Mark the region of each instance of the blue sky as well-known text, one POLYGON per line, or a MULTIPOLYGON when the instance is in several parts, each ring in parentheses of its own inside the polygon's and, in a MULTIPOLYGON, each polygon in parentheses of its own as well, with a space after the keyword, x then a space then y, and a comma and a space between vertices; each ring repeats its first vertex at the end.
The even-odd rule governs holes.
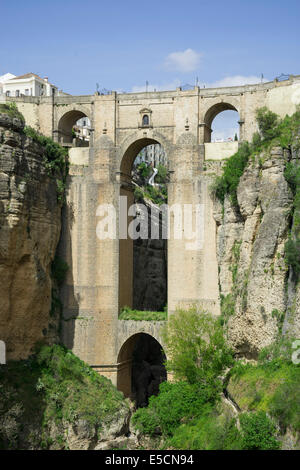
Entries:
POLYGON ((137 1, 55 0, 28 0, 24 2, 2 2, 0 37, 0 75, 9 72, 17 75, 32 72, 49 77, 50 81, 70 94, 90 94, 95 92, 97 83, 103 88, 128 91, 141 91, 148 80, 150 89, 173 89, 178 85, 187 83, 194 84, 198 75, 200 85, 208 86, 257 82, 262 72, 266 79, 271 79, 282 73, 300 74, 300 31, 299 24, 300 0, 209 0, 172 1, 166 0, 137 1))

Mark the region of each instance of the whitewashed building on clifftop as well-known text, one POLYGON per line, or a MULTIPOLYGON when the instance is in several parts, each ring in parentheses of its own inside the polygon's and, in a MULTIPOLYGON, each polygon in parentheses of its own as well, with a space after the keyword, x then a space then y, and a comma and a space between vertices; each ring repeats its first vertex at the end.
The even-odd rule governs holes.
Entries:
POLYGON ((0 76, 0 94, 5 95, 9 97, 32 96, 54 96, 60 94, 57 87, 48 81, 48 77, 42 78, 37 75, 33 73, 29 73, 22 75, 18 76, 8 73, 7 74, 0 76))

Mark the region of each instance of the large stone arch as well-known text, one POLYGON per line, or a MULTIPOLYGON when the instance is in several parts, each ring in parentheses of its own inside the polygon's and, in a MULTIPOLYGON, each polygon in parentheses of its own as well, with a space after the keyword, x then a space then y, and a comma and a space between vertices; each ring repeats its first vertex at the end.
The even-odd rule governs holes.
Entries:
POLYGON ((226 102, 222 101, 219 101, 211 105, 205 112, 203 116, 204 136, 204 142, 211 142, 212 124, 213 121, 217 115, 224 111, 230 110, 238 112, 240 116, 240 108, 239 103, 235 100, 226 100, 226 102))
MULTIPOLYGON (((161 133, 147 129, 142 132, 138 131, 131 134, 122 142, 117 152, 117 160, 120 189, 120 196, 126 197, 127 209, 134 203, 134 187, 131 178, 131 171, 133 163, 137 155, 145 146, 158 143, 162 145, 168 158, 170 150, 170 144, 166 138, 161 133)), ((134 271, 133 266, 134 244, 132 239, 120 237, 119 244, 119 310, 125 306, 133 307, 133 301, 134 271)), ((131 222, 132 218, 128 216, 127 221, 127 226, 131 222)))
POLYGON ((145 146, 158 143, 162 145, 166 153, 168 162, 172 160, 171 144, 168 138, 161 133, 156 131, 152 129, 147 129, 142 132, 139 130, 127 136, 121 143, 118 149, 117 156, 119 172, 125 179, 130 176, 131 169, 135 158, 138 154, 145 146))
MULTIPOLYGON (((148 347, 155 349, 154 353, 156 356, 159 349, 163 358, 166 358, 162 344, 152 335, 143 331, 140 331, 130 336, 124 341, 119 350, 117 360, 118 367, 117 378, 117 386, 118 390, 122 391, 125 397, 129 397, 133 398, 133 393, 135 388, 134 377, 135 372, 133 369, 133 357, 135 349, 140 340, 144 344, 148 343, 148 347)), ((140 386, 145 388, 149 385, 149 381, 154 377, 151 377, 151 370, 147 366, 139 372, 140 374, 140 386)), ((155 365, 160 367, 158 363, 156 364, 153 363, 151 368, 155 370, 155 365)), ((151 350, 145 352, 145 357, 150 354, 151 356, 151 350)), ((165 371, 164 381, 167 377, 166 372, 165 371)), ((147 362, 143 360, 142 363, 147 362)))

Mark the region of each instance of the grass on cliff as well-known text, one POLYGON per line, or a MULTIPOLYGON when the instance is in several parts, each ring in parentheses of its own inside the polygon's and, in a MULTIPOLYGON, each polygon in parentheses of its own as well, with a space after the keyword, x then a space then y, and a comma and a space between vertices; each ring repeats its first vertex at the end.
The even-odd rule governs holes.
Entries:
POLYGON ((64 183, 68 168, 67 163, 68 150, 52 140, 51 138, 37 132, 36 130, 29 126, 25 126, 24 131, 25 135, 42 146, 45 149, 44 162, 48 175, 51 176, 58 177, 57 181, 58 189, 59 191, 62 183, 64 183))
POLYGON ((25 121, 24 117, 22 114, 18 109, 15 102, 12 102, 8 104, 0 104, 0 113, 6 114, 12 118, 16 118, 20 120, 24 123, 25 121))
POLYGON ((294 342, 282 339, 273 345, 262 350, 259 357, 259 361, 257 365, 249 364, 237 363, 230 373, 231 377, 228 389, 232 394, 235 400, 242 409, 254 412, 265 412, 271 415, 279 424, 283 431, 289 427, 300 433, 300 365, 293 363, 292 358, 293 350, 291 346, 294 342))
POLYGON ((100 433, 102 425, 113 421, 115 415, 121 407, 128 406, 122 394, 105 377, 101 376, 67 349, 57 345, 52 346, 43 346, 36 355, 27 360, 13 362, 0 366, 0 448, 20 448, 24 443, 35 448, 47 447, 51 440, 49 436, 49 426, 51 422, 58 425, 63 422, 73 423, 78 419, 82 419, 97 427, 100 433), (35 437, 30 429, 34 426, 37 431, 35 437))
POLYGON ((166 321, 167 319, 167 313, 166 309, 163 311, 143 311, 131 309, 131 308, 126 306, 122 308, 119 318, 121 320, 145 321, 166 321))

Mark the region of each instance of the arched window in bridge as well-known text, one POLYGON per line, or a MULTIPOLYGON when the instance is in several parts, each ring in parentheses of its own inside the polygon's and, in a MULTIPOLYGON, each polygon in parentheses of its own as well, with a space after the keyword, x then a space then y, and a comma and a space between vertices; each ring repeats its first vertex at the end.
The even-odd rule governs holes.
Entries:
POLYGON ((149 116, 145 114, 146 115, 143 115, 142 121, 142 125, 145 126, 149 126, 149 116))

